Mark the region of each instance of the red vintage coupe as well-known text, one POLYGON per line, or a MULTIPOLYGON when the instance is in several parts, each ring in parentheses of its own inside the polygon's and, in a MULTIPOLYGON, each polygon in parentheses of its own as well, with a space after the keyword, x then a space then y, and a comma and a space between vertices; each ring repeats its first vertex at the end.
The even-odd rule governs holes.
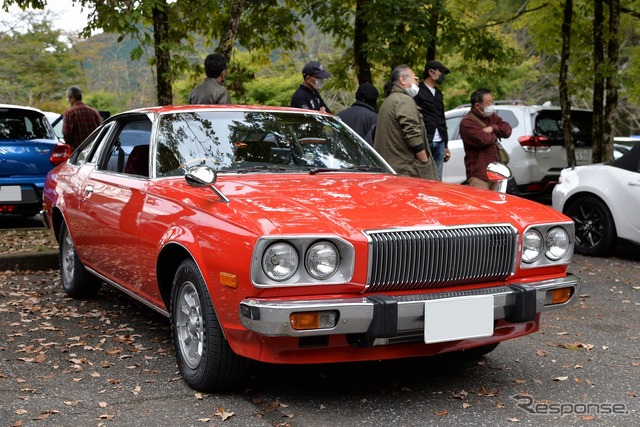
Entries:
POLYGON ((45 220, 60 243, 62 287, 74 298, 93 297, 106 282, 169 317, 178 365, 184 380, 195 390, 221 391, 239 384, 249 359, 279 363, 316 363, 372 360, 432 355, 464 350, 476 356, 490 352, 502 341, 537 332, 543 311, 566 307, 578 299, 580 279, 566 271, 574 251, 574 224, 569 218, 546 206, 500 193, 398 176, 373 149, 333 115, 299 109, 234 106, 151 107, 119 114, 105 121, 65 162, 48 174, 45 189, 45 220))

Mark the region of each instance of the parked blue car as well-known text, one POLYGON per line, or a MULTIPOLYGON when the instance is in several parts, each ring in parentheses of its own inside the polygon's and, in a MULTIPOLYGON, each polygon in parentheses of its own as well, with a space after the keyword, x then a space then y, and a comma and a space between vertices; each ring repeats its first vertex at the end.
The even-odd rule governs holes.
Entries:
POLYGON ((37 214, 42 208, 42 192, 46 175, 52 168, 66 161, 71 153, 71 147, 59 141, 54 132, 50 123, 42 111, 33 108, 14 105, 0 104, 0 214, 12 214, 30 216, 37 214))

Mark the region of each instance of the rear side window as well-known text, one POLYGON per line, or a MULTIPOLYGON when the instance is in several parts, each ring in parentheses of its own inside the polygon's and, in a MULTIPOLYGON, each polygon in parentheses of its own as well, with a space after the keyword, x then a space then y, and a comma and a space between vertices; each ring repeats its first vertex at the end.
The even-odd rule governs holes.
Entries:
POLYGON ((455 116, 446 118, 446 123, 449 140, 460 139, 459 130, 460 123, 464 115, 455 116))
POLYGON ((513 112, 514 111, 508 110, 496 109, 496 113, 506 122, 510 125, 513 130, 519 126, 519 122, 516 116, 513 112))
MULTIPOLYGON (((535 132, 536 136, 544 136, 548 138, 548 141, 555 145, 563 145, 563 139, 562 118, 560 110, 543 110, 536 116, 535 123, 535 132)), ((592 113, 588 111, 571 111, 571 129, 573 136, 573 141, 576 147, 591 147, 592 113)))

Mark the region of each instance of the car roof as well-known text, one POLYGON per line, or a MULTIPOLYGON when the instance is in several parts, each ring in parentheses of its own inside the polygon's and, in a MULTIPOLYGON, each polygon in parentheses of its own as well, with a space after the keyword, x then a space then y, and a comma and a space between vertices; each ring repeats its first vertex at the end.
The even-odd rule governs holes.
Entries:
MULTIPOLYGON (((560 111, 561 107, 557 105, 554 105, 546 103, 541 105, 537 104, 527 104, 521 101, 517 100, 498 100, 494 102, 494 108, 507 110, 508 109, 528 109, 536 111, 560 111)), ((470 104, 463 104, 456 107, 448 111, 462 110, 467 109, 465 110, 470 110, 470 104)), ((576 111, 593 112, 589 109, 578 108, 572 107, 570 111, 576 111)))
POLYGON ((19 109, 31 111, 38 112, 44 115, 43 111, 39 109, 31 107, 8 104, 0 104, 0 109, 19 109))
POLYGON ((173 113, 201 111, 218 111, 241 112, 251 111, 262 112, 279 112, 302 113, 311 113, 333 117, 332 114, 315 110, 311 110, 289 107, 266 106, 256 105, 242 105, 225 104, 221 105, 189 105, 167 106, 159 106, 145 107, 122 112, 114 115, 105 120, 105 124, 128 115, 137 114, 148 114, 159 115, 173 113))
POLYGON ((288 112, 309 112, 331 116, 331 114, 313 110, 306 110, 298 108, 254 105, 241 105, 225 104, 223 105, 190 105, 168 106, 146 107, 121 113, 122 114, 139 112, 144 113, 149 113, 162 114, 166 113, 204 110, 211 111, 221 110, 228 111, 267 111, 271 112, 275 111, 288 112))

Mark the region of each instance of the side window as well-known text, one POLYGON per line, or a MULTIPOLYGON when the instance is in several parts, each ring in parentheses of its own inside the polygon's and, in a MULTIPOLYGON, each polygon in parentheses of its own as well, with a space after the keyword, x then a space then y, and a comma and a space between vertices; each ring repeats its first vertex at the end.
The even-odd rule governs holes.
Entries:
POLYGON ((502 119, 510 125, 512 129, 516 129, 519 125, 519 122, 516 116, 513 112, 509 110, 497 109, 496 112, 502 119))
POLYGON ((459 130, 460 123, 464 115, 455 116, 446 118, 446 123, 449 140, 460 139, 459 130))
POLYGON ((118 133, 113 140, 113 143, 107 156, 105 169, 110 171, 145 177, 149 177, 149 147, 151 135, 151 122, 145 118, 140 120, 126 122, 120 129, 118 133))
POLYGON ((69 160, 69 163, 75 165, 80 166, 86 163, 90 163, 95 162, 97 148, 100 144, 99 143, 114 125, 108 124, 99 128, 90 135, 74 152, 69 160))

